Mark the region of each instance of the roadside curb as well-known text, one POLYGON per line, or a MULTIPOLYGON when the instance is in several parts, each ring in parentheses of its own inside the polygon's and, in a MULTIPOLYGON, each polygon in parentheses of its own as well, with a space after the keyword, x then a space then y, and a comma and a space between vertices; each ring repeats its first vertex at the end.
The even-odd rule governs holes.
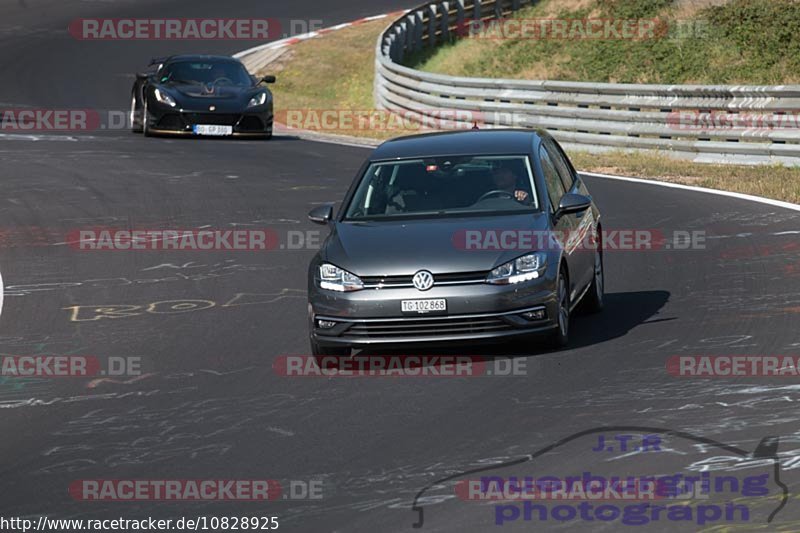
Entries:
POLYGON ((280 49, 285 48, 306 40, 318 37, 346 28, 363 24, 369 22, 386 18, 404 15, 411 10, 399 10, 397 11, 362 18, 354 21, 343 23, 316 31, 300 34, 254 47, 234 54, 233 57, 241 60, 246 63, 251 60, 250 56, 256 56, 259 54, 280 49))

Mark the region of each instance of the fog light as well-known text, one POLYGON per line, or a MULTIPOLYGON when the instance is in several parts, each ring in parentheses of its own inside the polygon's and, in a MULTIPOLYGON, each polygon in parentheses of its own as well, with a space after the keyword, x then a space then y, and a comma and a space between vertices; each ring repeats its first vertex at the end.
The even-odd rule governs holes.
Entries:
POLYGON ((545 309, 539 309, 535 310, 529 311, 522 313, 522 317, 523 317, 527 320, 531 321, 542 320, 546 317, 545 309))
POLYGON ((328 329, 333 328, 336 324, 336 322, 332 321, 319 319, 318 321, 317 319, 317 326, 322 329, 328 329))

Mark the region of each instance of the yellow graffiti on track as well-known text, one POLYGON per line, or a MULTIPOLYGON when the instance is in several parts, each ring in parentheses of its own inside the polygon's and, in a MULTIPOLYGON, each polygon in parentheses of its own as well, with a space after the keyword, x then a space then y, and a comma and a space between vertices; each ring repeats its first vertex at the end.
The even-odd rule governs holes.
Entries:
POLYGON ((249 305, 265 305, 289 298, 305 299, 306 291, 297 289, 282 289, 277 293, 237 293, 231 298, 222 303, 205 299, 186 299, 166 300, 140 304, 121 304, 79 305, 62 308, 69 312, 69 320, 73 322, 87 322, 105 319, 117 319, 134 317, 148 314, 157 315, 165 315, 186 313, 216 308, 228 308, 249 305))

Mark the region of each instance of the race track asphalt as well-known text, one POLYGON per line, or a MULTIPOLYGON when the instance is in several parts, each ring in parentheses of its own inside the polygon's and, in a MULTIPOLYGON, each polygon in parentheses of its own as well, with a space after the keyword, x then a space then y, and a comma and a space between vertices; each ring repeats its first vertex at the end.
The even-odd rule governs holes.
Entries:
MULTIPOLYGON (((80 252, 65 244, 67 232, 81 227, 270 228, 277 232, 320 230, 306 220, 306 211, 324 201, 339 201, 368 150, 277 136, 271 142, 152 139, 117 130, 67 135, 0 136, 0 268, 7 288, 0 326, 0 354, 92 354, 101 357, 141 357, 144 377, 106 380, 0 378, 0 515, 74 518, 277 515, 285 531, 405 531, 417 518, 410 505, 416 493, 444 477, 526 456, 566 436, 600 426, 647 426, 687 432, 752 451, 765 436, 780 436, 781 477, 791 496, 774 523, 798 531, 798 385, 797 378, 699 379, 671 377, 664 369, 670 355, 797 354, 800 350, 800 213, 732 198, 597 178, 585 178, 610 229, 706 232, 706 249, 607 253, 607 308, 602 315, 576 317, 571 348, 553 353, 533 346, 514 356, 524 361, 526 375, 510 377, 399 379, 286 378, 276 375, 271 365, 279 355, 308 353, 305 292, 306 268, 313 250, 277 250, 270 252, 80 252), (67 487, 76 479, 248 479, 323 480, 322 500, 261 502, 79 502, 70 497, 67 487), (92 320, 108 306, 129 306, 121 318, 92 320)), ((150 57, 183 51, 233 53, 256 42, 81 42, 70 38, 65 26, 76 17, 269 17, 324 20, 324 26, 406 7, 415 2, 349 0, 345 2, 293 1, 75 1, 21 0, 0 5, 0 105, 126 110, 132 76, 150 57)), ((427 499, 424 531, 481 531, 495 528, 492 508, 460 501, 427 499)), ((552 474, 601 466, 590 446, 576 446, 568 452, 550 454, 545 471, 552 474)), ((715 454, 690 446, 687 451, 649 456, 651 471, 666 472, 715 454)), ((532 529, 576 530, 576 523, 552 521, 532 529)), ((595 521, 583 528, 616 532, 619 524, 595 521)), ((729 468, 744 473, 764 468, 758 461, 729 468)), ((664 520, 647 530, 681 529, 664 520)), ((533 528, 522 521, 499 530, 533 528)), ((775 526, 748 524, 748 530, 775 526)))

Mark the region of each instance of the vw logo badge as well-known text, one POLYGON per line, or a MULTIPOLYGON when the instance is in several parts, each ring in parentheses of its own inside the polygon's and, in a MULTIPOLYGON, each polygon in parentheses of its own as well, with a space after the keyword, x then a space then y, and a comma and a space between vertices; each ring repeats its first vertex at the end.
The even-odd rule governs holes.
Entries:
POLYGON ((425 270, 421 270, 416 273, 412 278, 412 282, 415 288, 421 291, 425 291, 429 289, 433 286, 434 282, 433 276, 430 272, 425 270))

